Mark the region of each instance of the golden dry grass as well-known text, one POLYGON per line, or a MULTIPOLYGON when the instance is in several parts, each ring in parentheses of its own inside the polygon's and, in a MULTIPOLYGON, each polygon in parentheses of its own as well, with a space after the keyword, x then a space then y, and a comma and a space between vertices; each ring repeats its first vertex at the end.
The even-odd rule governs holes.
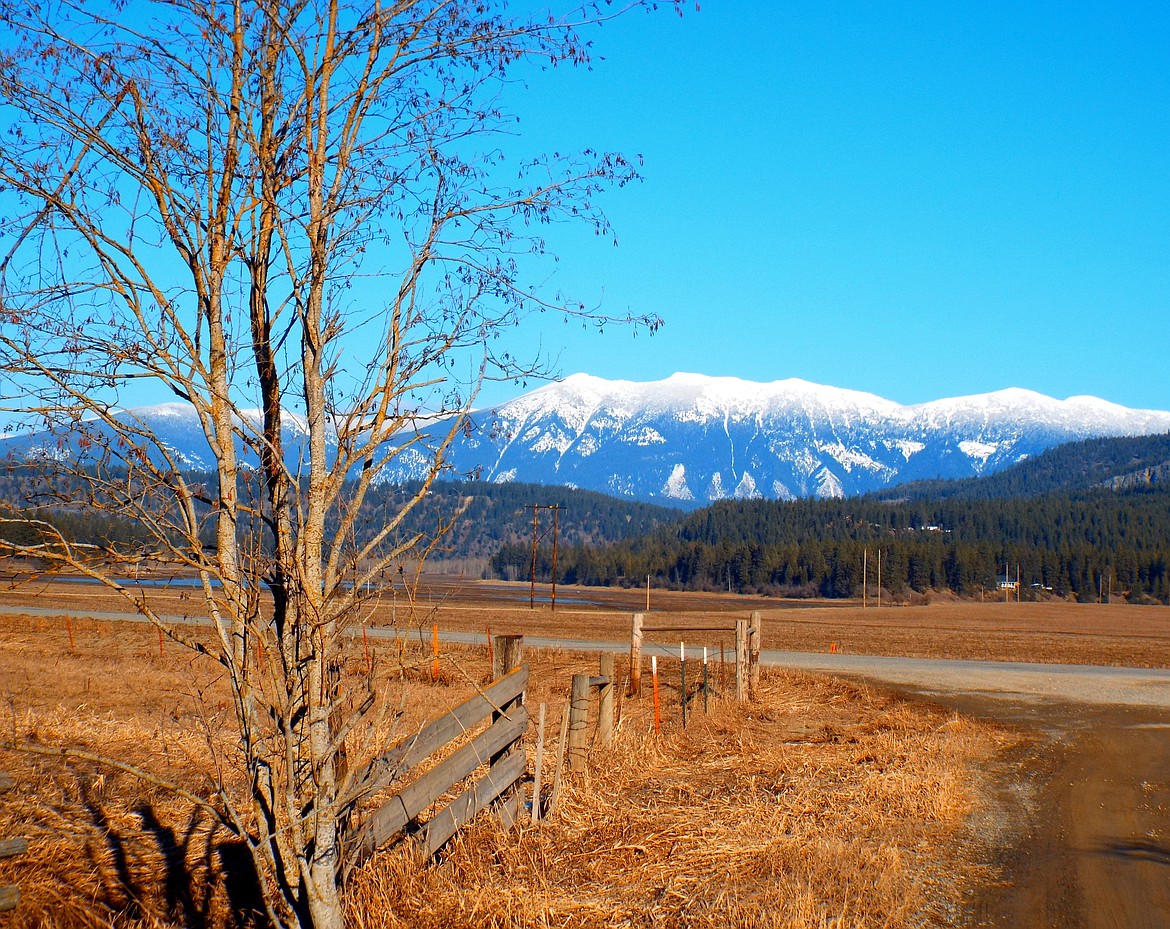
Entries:
POLYGON ((422 867, 406 847, 381 854, 355 879, 351 922, 356 927, 676 927, 706 925, 751 927, 903 927, 944 924, 959 909, 965 891, 987 876, 974 842, 967 842, 968 815, 982 800, 979 767, 1001 744, 1002 736, 976 724, 839 682, 789 673, 767 674, 759 703, 744 708, 720 699, 709 716, 697 711, 684 733, 673 718, 660 738, 654 735, 647 701, 627 704, 616 748, 593 751, 590 774, 573 779, 561 806, 548 822, 508 836, 488 821, 469 829, 437 867, 422 867))
MULTIPOLYGON (((424 867, 405 845, 379 854, 352 877, 349 922, 356 929, 379 926, 559 926, 902 927, 947 924, 969 889, 986 876, 970 814, 984 803, 982 767, 1011 737, 978 724, 830 679, 765 671, 759 702, 745 708, 718 698, 706 716, 697 701, 685 733, 678 724, 677 691, 664 691, 664 733, 654 735, 650 699, 624 700, 614 750, 593 750, 590 774, 568 778, 559 808, 547 823, 506 834, 487 817, 465 832, 436 867, 424 867)), ((189 806, 161 789, 97 765, 6 751, 0 765, 17 776, 18 787, 0 798, 0 834, 28 835, 29 855, 0 862, 0 883, 20 883, 23 901, 7 926, 106 927, 227 926, 249 905, 247 871, 240 852, 189 806)), ((233 785, 231 707, 213 666, 169 645, 161 656, 153 629, 119 623, 73 622, 74 648, 60 620, 2 618, 0 622, 0 689, 6 734, 48 745, 85 745, 197 790, 219 770, 233 785)), ((488 675, 486 648, 446 649, 439 683, 413 674, 402 732, 467 697, 488 675)), ((596 657, 528 651, 534 674, 528 704, 548 703, 550 748, 573 673, 595 672, 596 657)), ((356 674, 365 666, 360 638, 349 663, 356 674)), ((375 642, 375 662, 386 664, 393 646, 375 642)))
MULTIPOLYGON (((653 591, 646 624, 733 625, 733 618, 758 609, 763 615, 763 648, 826 653, 834 643, 840 652, 856 654, 1170 668, 1170 607, 1117 604, 1079 604, 1057 601, 1015 603, 989 598, 986 603, 957 600, 938 595, 928 605, 867 607, 841 601, 816 604, 723 594, 653 591)), ((508 633, 621 642, 629 640, 631 613, 645 610, 645 591, 602 588, 561 587, 558 611, 550 612, 547 603, 528 610, 528 584, 466 581, 427 577, 415 594, 413 607, 402 592, 395 597, 386 592, 370 611, 371 625, 409 629, 438 623, 443 630, 508 633)), ((0 590, 0 606, 49 608, 73 612, 126 609, 125 602, 93 585, 40 581, 0 590)), ((152 606, 173 615, 198 612, 190 589, 149 589, 152 606)), ((734 633, 687 635, 688 644, 733 647, 734 633)), ((677 645, 677 635, 647 639, 677 645)))

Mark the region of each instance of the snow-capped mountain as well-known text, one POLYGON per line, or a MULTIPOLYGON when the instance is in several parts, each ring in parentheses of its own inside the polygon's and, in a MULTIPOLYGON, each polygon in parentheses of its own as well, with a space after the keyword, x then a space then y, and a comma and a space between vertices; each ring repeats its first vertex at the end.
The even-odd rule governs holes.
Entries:
MULTIPOLYGON (((123 425, 122 432, 147 453, 156 465, 190 471, 208 471, 214 469, 214 458, 194 409, 190 404, 177 402, 161 404, 124 410, 114 415, 123 425)), ((103 447, 111 449, 115 456, 127 454, 128 442, 118 440, 114 430, 92 418, 84 418, 75 424, 37 431, 12 433, 0 436, 0 456, 11 461, 101 457, 103 447)), ((304 418, 286 411, 282 416, 282 442, 287 457, 294 460, 303 454, 308 431, 304 418)), ((236 421, 246 425, 248 434, 258 434, 264 417, 259 410, 243 410, 236 421)), ((237 439, 237 456, 244 465, 254 467, 260 463, 257 452, 241 439, 237 439)))
POLYGON ((1098 436, 1151 434, 1170 431, 1170 412, 1132 410, 1088 396, 1060 401, 1021 388, 905 406, 873 395, 791 379, 762 384, 732 378, 679 374, 658 382, 611 381, 579 374, 474 415, 475 426, 451 448, 451 461, 459 471, 480 468, 483 479, 565 484, 655 502, 697 507, 722 498, 779 498, 848 496, 922 478, 959 478, 991 473, 1060 443, 1098 436))
MULTIPOLYGON (((1058 400, 1019 388, 906 406, 866 393, 824 386, 793 379, 763 383, 682 373, 658 382, 609 381, 579 373, 472 416, 472 428, 458 434, 447 455, 456 474, 476 473, 485 480, 569 485, 642 500, 691 507, 726 498, 831 497, 853 495, 917 479, 969 477, 992 473, 1055 445, 1090 437, 1170 432, 1170 412, 1133 410, 1087 396, 1058 400)), ((202 468, 211 461, 190 407, 168 404, 129 412, 154 433, 180 466, 202 468)), ((27 433, 0 440, 0 453, 15 458, 76 453, 75 440, 27 433)), ((424 459, 406 456, 386 475, 392 480, 418 476, 424 459)), ((287 452, 300 454, 304 424, 291 415, 285 424, 287 452)))

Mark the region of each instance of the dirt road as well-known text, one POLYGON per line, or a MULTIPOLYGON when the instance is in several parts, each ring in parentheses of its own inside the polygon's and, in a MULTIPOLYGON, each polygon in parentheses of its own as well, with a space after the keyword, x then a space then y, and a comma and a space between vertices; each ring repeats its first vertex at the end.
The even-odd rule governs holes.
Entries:
POLYGON ((995 780, 1000 785, 997 814, 1004 843, 988 853, 1001 871, 1001 881, 985 889, 971 905, 970 926, 1002 929, 1160 929, 1170 925, 1170 684, 1165 673, 1073 668, 1055 675, 1045 668, 969 669, 957 680, 958 669, 924 671, 924 684, 908 684, 909 669, 896 663, 877 673, 850 674, 893 685, 900 691, 968 714, 1024 728, 1030 738, 1000 763, 995 780))
MULTIPOLYGON (((1032 784, 1024 830, 1004 861, 1005 885, 987 889, 975 907, 975 926, 1028 928, 1044 927, 1153 929, 1170 925, 1170 794, 1167 789, 1170 725, 1166 712, 1134 708, 1049 706, 1044 711, 1045 735, 1018 759, 1017 783, 1032 784)), ((987 706, 991 713, 1002 718, 1002 707, 987 706)))

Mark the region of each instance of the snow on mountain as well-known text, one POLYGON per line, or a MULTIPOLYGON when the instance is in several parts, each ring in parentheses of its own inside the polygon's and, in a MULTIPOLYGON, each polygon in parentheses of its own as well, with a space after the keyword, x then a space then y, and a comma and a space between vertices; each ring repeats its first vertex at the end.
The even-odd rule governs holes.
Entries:
MULTIPOLYGON (((916 479, 966 477, 992 473, 1057 444, 1091 437, 1170 432, 1169 412, 1130 409, 1088 396, 1059 400, 1018 388, 906 406, 869 394, 791 379, 759 384, 735 378, 680 374, 655 382, 611 381, 579 373, 472 416, 472 427, 458 435, 448 452, 453 471, 497 482, 518 481, 575 486, 620 496, 692 507, 723 499, 851 496, 916 479)), ((192 410, 180 403, 126 411, 151 429, 180 466, 198 468, 211 463, 208 448, 192 410)), ((77 451, 75 438, 41 433, 9 436, 0 441, 0 453, 10 457, 59 456, 77 451)), ((395 480, 421 476, 428 463, 423 452, 412 450, 394 463, 387 476, 395 480)), ((284 424, 286 450, 293 457, 302 454, 306 423, 290 414, 284 424)))
MULTIPOLYGON (((171 402, 155 405, 117 411, 114 417, 125 423, 138 444, 157 465, 192 471, 210 470, 215 462, 195 410, 190 404, 171 402), (147 443, 140 436, 152 435, 155 441, 147 443)), ((62 425, 50 430, 10 433, 0 437, 0 455, 10 460, 40 458, 93 457, 101 454, 101 448, 108 442, 117 454, 124 454, 125 444, 112 439, 111 429, 93 417, 87 417, 75 424, 62 425)), ((295 459, 302 454, 308 434, 307 420, 302 416, 287 411, 282 414, 282 439, 288 458, 295 459)), ((248 427, 248 431, 259 433, 263 419, 261 410, 239 410, 238 421, 248 427)), ((241 462, 248 466, 258 466, 258 455, 242 441, 237 440, 237 453, 241 462)), ((327 440, 327 446, 335 447, 335 440, 327 440)))
POLYGON ((657 382, 610 381, 580 373, 473 416, 475 427, 451 449, 452 464, 462 472, 480 466, 488 479, 505 472, 514 480, 579 486, 649 500, 691 506, 728 498, 854 495, 915 479, 972 476, 995 472, 1056 444, 1096 436, 1170 432, 1170 413, 1129 409, 1091 397, 1074 397, 1063 401, 1018 388, 906 406, 874 395, 791 379, 765 383, 681 373, 657 382))
POLYGON ((690 501, 695 499, 686 482, 685 465, 679 463, 674 466, 669 477, 663 486, 661 494, 670 499, 690 501))

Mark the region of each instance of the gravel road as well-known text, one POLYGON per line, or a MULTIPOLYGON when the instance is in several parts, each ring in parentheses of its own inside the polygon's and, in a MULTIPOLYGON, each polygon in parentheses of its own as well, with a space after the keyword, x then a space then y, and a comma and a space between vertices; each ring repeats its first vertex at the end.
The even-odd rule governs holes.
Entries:
POLYGON ((961 694, 979 694, 1011 700, 1057 701, 1096 705, 1144 706, 1170 708, 1170 671, 1162 669, 1123 668, 1076 665, 902 658, 764 651, 760 660, 770 665, 863 678, 912 689, 924 695, 961 694))
POLYGON ((1022 729, 1028 736, 1019 748, 996 764, 997 808, 989 813, 999 821, 1001 845, 987 850, 1001 877, 974 899, 963 924, 984 929, 1166 929, 1170 920, 1170 672, 1162 670, 783 653, 767 655, 769 663, 875 682, 964 713, 1022 729))
POLYGON ((770 664, 836 674, 877 682, 965 713, 1020 728, 1031 735, 1013 755, 1001 760, 996 772, 1002 847, 989 849, 989 856, 1000 870, 1000 879, 980 893, 965 916, 968 926, 990 929, 1163 929, 1170 924, 1170 783, 1170 671, 1148 669, 783 653, 769 653, 761 657, 770 664))

